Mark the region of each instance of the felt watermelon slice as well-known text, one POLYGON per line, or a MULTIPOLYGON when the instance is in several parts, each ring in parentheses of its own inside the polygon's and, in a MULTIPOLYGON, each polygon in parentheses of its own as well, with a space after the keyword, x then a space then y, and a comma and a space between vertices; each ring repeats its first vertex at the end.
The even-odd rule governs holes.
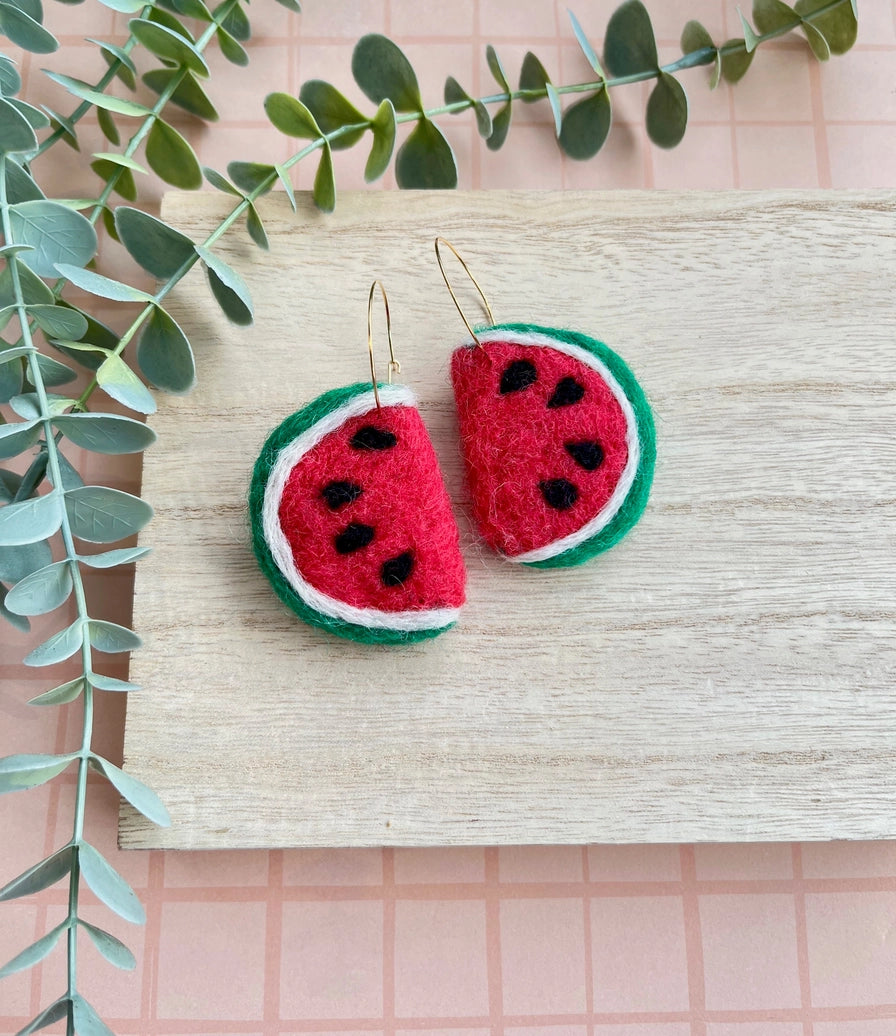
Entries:
POLYGON ((508 324, 476 330, 480 345, 470 340, 454 352, 452 376, 474 515, 484 540, 511 560, 540 567, 578 565, 612 546, 636 523, 646 506, 655 464, 655 429, 649 405, 631 370, 608 346, 579 333, 530 325, 508 324))
POLYGON ((272 431, 255 465, 249 499, 254 549, 260 566, 283 601, 305 621, 350 639, 372 643, 402 643, 433 637, 453 625, 464 600, 465 570, 459 547, 457 528, 432 446, 410 390, 398 385, 379 385, 381 406, 378 410, 370 382, 326 392, 272 431))

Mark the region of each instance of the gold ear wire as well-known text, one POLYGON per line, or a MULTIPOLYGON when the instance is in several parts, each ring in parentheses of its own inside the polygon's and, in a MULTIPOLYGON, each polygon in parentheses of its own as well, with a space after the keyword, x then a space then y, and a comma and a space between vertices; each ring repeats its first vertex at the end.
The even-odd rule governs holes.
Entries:
POLYGON ((387 383, 391 385, 393 373, 401 373, 400 363, 396 360, 392 336, 391 321, 388 299, 385 288, 381 281, 375 280, 371 286, 368 299, 367 318, 367 339, 372 385, 377 408, 381 411, 381 404, 377 384, 376 369, 373 346, 372 323, 372 310, 375 291, 378 286, 382 296, 386 317, 387 337, 390 357, 387 369, 387 383))
POLYGON ((489 302, 482 288, 470 270, 467 264, 452 244, 442 237, 436 237, 435 242, 435 250, 439 267, 444 281, 454 303, 470 335, 479 347, 482 345, 460 304, 450 283, 444 267, 440 250, 440 244, 444 244, 454 255, 460 263, 463 269, 474 285, 484 305, 490 324, 494 326, 495 322, 489 302))

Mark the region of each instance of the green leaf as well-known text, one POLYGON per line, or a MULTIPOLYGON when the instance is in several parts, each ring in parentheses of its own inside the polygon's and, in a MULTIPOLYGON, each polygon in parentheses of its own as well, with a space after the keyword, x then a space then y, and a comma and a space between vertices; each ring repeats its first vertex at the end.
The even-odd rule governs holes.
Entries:
POLYGON ((244 281, 235 270, 210 250, 202 246, 197 246, 195 250, 205 265, 210 287, 223 312, 233 323, 243 326, 251 324, 254 316, 250 293, 244 281))
POLYGON ((151 114, 149 109, 138 103, 102 93, 83 81, 66 75, 45 70, 44 75, 66 88, 72 94, 98 107, 129 117, 136 117, 143 118, 151 114))
POLYGON ((56 263, 61 262, 82 267, 94 257, 97 247, 96 233, 90 223, 79 213, 52 201, 40 199, 20 203, 10 208, 9 212, 12 231, 17 242, 32 245, 32 250, 22 254, 21 261, 41 277, 57 277, 56 263))
POLYGON ((66 365, 48 356, 38 353, 36 358, 45 386, 53 387, 65 384, 73 380, 77 375, 75 371, 66 365))
POLYGON ((487 140, 493 130, 492 120, 487 108, 482 102, 471 97, 460 85, 454 77, 449 76, 446 81, 444 91, 445 103, 450 105, 463 102, 472 107, 476 118, 478 131, 481 137, 487 140))
POLYGON ((55 298, 49 287, 36 275, 23 264, 22 260, 15 256, 0 273, 0 309, 18 303, 18 298, 13 286, 12 273, 13 263, 18 271, 22 300, 26 305, 41 304, 54 304, 55 298))
POLYGON ((169 314, 157 305, 145 326, 137 346, 137 363, 148 381, 161 390, 177 394, 189 391, 195 383, 195 364, 192 350, 184 332, 169 314))
POLYGON ((757 35, 739 8, 738 13, 744 34, 744 42, 747 52, 752 53, 760 42, 757 35))
POLYGON ((29 123, 16 108, 7 100, 0 98, 0 154, 27 152, 34 150, 37 146, 37 140, 33 130, 29 123))
POLYGON ((220 23, 223 28, 235 39, 241 42, 245 42, 249 40, 251 36, 251 27, 247 16, 241 7, 237 6, 232 6, 220 23))
POLYGON ((646 116, 646 124, 648 135, 657 146, 668 149, 676 147, 682 139, 686 131, 688 118, 688 103, 685 91, 676 78, 666 73, 661 72, 648 101, 646 116))
POLYGON ((64 771, 77 756, 77 752, 64 755, 16 755, 0 758, 0 794, 36 787, 45 783, 64 771))
POLYGON ((58 40, 38 22, 12 3, 2 2, 0 6, 0 30, 16 45, 27 51, 44 54, 54 52, 58 47, 58 40))
MULTIPOLYGON (((4 403, 21 391, 23 383, 23 363, 20 357, 7 363, 0 364, 0 403, 4 403)), ((13 456, 20 451, 14 448, 14 444, 8 444, 13 451, 8 456, 13 456)), ((23 445, 22 450, 28 447, 23 445)))
POLYGON ((157 94, 161 94, 175 78, 183 76, 170 98, 171 102, 194 115, 207 121, 218 121, 219 114, 198 81, 191 72, 183 73, 178 69, 160 68, 148 71, 142 77, 143 82, 157 94))
POLYGON ((559 94, 554 86, 550 83, 546 83, 545 89, 554 120, 556 136, 559 138, 562 126, 562 107, 559 94))
POLYGON ((352 72, 357 83, 366 96, 374 103, 378 105, 386 98, 390 99, 397 112, 422 112, 423 107, 417 78, 409 61, 399 47, 385 36, 378 34, 368 34, 360 39, 354 49, 352 59, 352 72))
POLYGON ((257 209, 254 205, 250 205, 246 217, 246 224, 248 233, 257 246, 265 250, 269 250, 269 243, 263 223, 257 209))
MULTIPOLYGON (((12 502, 21 485, 22 479, 22 475, 5 469, 0 469, 0 503, 5 504, 12 502)), ((0 574, 0 580, 7 578, 0 574)))
POLYGON ((125 155, 112 152, 96 152, 92 157, 96 159, 138 172, 145 175, 149 173, 143 165, 132 158, 130 158, 125 155))
POLYGON ((612 15, 607 27, 605 37, 605 62, 613 76, 619 77, 654 71, 659 68, 658 54, 654 33, 649 14, 641 0, 627 0, 612 15))
POLYGON ((699 21, 691 20, 686 23, 682 32, 680 43, 683 54, 689 54, 707 48, 716 47, 707 29, 699 21))
POLYGON ((428 117, 422 117, 399 150, 396 161, 396 177, 398 185, 403 189, 448 189, 457 187, 457 169, 453 150, 439 128, 428 117))
POLYGON ((76 266, 60 263, 56 265, 59 274, 76 286, 91 294, 121 302, 152 302, 152 296, 145 292, 76 266))
POLYGON ((84 688, 84 677, 78 677, 29 700, 28 704, 36 706, 56 706, 70 703, 80 696, 84 688))
POLYGON ((31 574, 16 584, 10 591, 6 600, 6 607, 14 613, 25 616, 35 616, 50 612, 61 606, 69 597, 73 587, 70 564, 67 560, 54 563, 31 574))
POLYGON ((9 583, 15 583, 26 577, 31 573, 52 563, 52 554, 49 545, 46 541, 37 541, 32 543, 9 546, 0 546, 0 580, 9 583))
POLYGON ((261 193, 266 193, 272 189, 274 179, 278 174, 275 166, 261 163, 234 161, 228 164, 227 171, 233 182, 243 191, 251 193, 259 189, 267 180, 271 181, 261 193))
POLYGON ((486 55, 487 63, 493 77, 498 85, 504 92, 509 94, 511 92, 508 79, 502 64, 494 47, 489 44, 486 48, 486 55))
POLYGON ((26 120, 34 130, 44 128, 50 125, 50 120, 41 109, 35 107, 17 98, 7 98, 8 102, 13 105, 26 120))
POLYGON ((111 543, 139 532, 150 520, 153 514, 153 508, 140 498, 121 491, 102 486, 87 486, 69 491, 65 494, 65 505, 73 533, 79 538, 88 542, 101 543, 111 543))
POLYGON ((131 971, 136 967, 136 960, 130 950, 119 940, 104 930, 90 924, 82 919, 77 922, 87 933, 96 948, 109 963, 122 970, 131 971))
POLYGON ((583 30, 578 20, 571 10, 568 13, 574 33, 581 49, 586 59, 593 69, 602 79, 606 78, 604 74, 603 69, 595 51, 583 30))
POLYGON ((164 827, 170 826, 171 819, 167 809, 154 791, 102 757, 94 755, 90 761, 90 765, 105 776, 124 799, 154 824, 164 827))
POLYGON ((804 21, 802 26, 811 49, 816 58, 820 61, 825 61, 829 60, 831 53, 830 47, 825 37, 815 25, 808 21, 804 21))
POLYGON ((53 425, 76 445, 94 452, 110 455, 116 455, 142 452, 156 441, 156 433, 146 424, 129 417, 88 412, 61 415, 53 418, 53 425))
MULTIPOLYGON (((54 1023, 68 1018, 70 1002, 69 996, 65 996, 56 1001, 37 1015, 31 1022, 18 1032, 15 1036, 28 1036, 54 1023)), ((104 0, 107 4, 109 0, 104 0)))
POLYGON ((78 855, 81 871, 87 884, 99 899, 120 916, 133 923, 140 924, 145 923, 145 913, 132 889, 116 870, 88 843, 82 842, 79 846, 78 855))
POLYGON ((487 138, 486 143, 489 150, 496 151, 500 149, 506 140, 511 125, 512 113, 512 105, 508 101, 496 114, 493 118, 492 134, 487 138))
POLYGON ((326 141, 322 147, 320 160, 313 185, 312 196, 315 204, 321 211, 328 213, 334 210, 336 202, 336 187, 331 148, 326 141))
POLYGON ((231 63, 241 67, 247 66, 249 62, 249 57, 247 52, 235 38, 225 30, 219 27, 216 34, 219 47, 223 56, 231 63))
POLYGON ((141 10, 145 5, 143 0, 101 0, 104 6, 116 11, 127 14, 132 14, 141 10))
POLYGON ((151 552, 151 547, 135 547, 121 548, 92 555, 79 555, 78 559, 82 564, 95 569, 106 569, 134 562, 142 558, 151 552))
POLYGON ((602 89, 571 106, 564 114, 559 140, 562 150, 574 160, 589 160, 601 150, 608 136, 612 122, 612 110, 609 94, 606 88, 602 89))
POLYGON ((747 51, 744 39, 731 39, 724 44, 722 50, 722 76, 727 82, 734 84, 741 80, 751 65, 756 51, 747 51), (723 52, 730 47, 738 48, 727 53, 723 52))
POLYGON ((167 183, 183 189, 196 189, 202 185, 202 171, 198 160, 192 148, 185 138, 173 127, 158 117, 154 122, 147 139, 145 151, 147 162, 156 174, 167 183))
POLYGON ((7 56, 0 54, 0 93, 9 96, 17 94, 21 90, 22 82, 13 60, 7 56))
MULTIPOLYGON (((71 119, 54 110, 46 105, 41 105, 50 118, 54 131, 60 131, 62 135, 61 139, 76 152, 80 151, 75 125, 71 119)), ((48 71, 44 70, 44 74, 49 75, 48 71)))
POLYGON ((69 928, 69 922, 66 920, 20 953, 0 969, 0 980, 18 972, 25 970, 34 966, 44 959, 55 947, 61 936, 69 928))
POLYGON ((132 257, 146 270, 158 278, 168 280, 193 259, 194 253, 193 243, 188 237, 160 220, 136 208, 121 206, 115 210, 115 225, 122 243, 132 257))
POLYGON ((0 509, 0 545, 11 546, 33 543, 47 539, 59 529, 62 519, 61 494, 54 492, 8 505, 0 509))
POLYGON ((293 212, 297 212, 296 200, 292 184, 289 178, 288 170, 284 166, 277 164, 275 168, 278 178, 291 205, 293 212))
POLYGON ((209 22, 213 20, 211 13, 206 5, 200 0, 166 0, 167 6, 185 18, 196 18, 202 21, 209 22))
POLYGON ((72 865, 73 846, 68 845, 33 866, 0 889, 0 901, 8 901, 41 891, 51 886, 70 873, 72 865))
MULTIPOLYGON (((10 400, 10 406, 17 415, 28 421, 43 419, 44 413, 40 398, 36 392, 21 394, 10 400)), ((74 404, 75 400, 53 394, 47 393, 47 415, 52 416, 63 413, 74 404)))
POLYGON ((87 330, 87 321, 79 311, 56 305, 43 305, 39 304, 27 307, 28 313, 47 336, 79 340, 87 330))
POLYGON ((5 164, 7 187, 7 199, 10 206, 21 202, 43 198, 43 193, 32 177, 19 165, 15 161, 10 159, 5 164))
POLYGON ((137 72, 136 65, 125 50, 115 44, 106 42, 91 38, 87 38, 87 42, 91 42, 99 47, 104 59, 110 67, 117 61, 116 75, 131 90, 136 89, 136 81, 135 77, 137 72))
POLYGON ((25 633, 29 632, 31 628, 29 620, 18 615, 10 611, 6 608, 5 602, 8 592, 5 586, 0 583, 0 617, 18 630, 25 633))
POLYGON ((96 376, 99 385, 109 396, 131 409, 144 414, 153 414, 157 408, 153 395, 120 356, 113 354, 106 358, 98 369, 96 376))
MULTIPOLYGON (((113 190, 124 199, 130 201, 135 201, 138 193, 132 170, 124 167, 120 164, 107 159, 99 159, 91 163, 91 169, 104 181, 113 185, 113 190)), ((108 213, 108 208, 103 214, 105 224, 108 213)), ((113 224, 111 229, 115 232, 113 236, 118 237, 113 224)))
POLYGON ((337 138, 331 142, 332 149, 342 149, 351 147, 361 139, 369 120, 346 98, 337 89, 327 82, 317 79, 308 81, 302 85, 299 95, 299 99, 313 115, 316 122, 323 134, 330 134, 347 126, 360 124, 360 128, 337 138))
POLYGON ((69 658, 82 648, 84 641, 84 633, 83 622, 79 619, 66 628, 56 633, 47 640, 32 650, 23 660, 26 666, 35 667, 54 665, 69 658))
POLYGON ((269 120, 279 131, 287 135, 304 139, 316 139, 322 135, 314 117, 308 108, 299 100, 286 93, 276 91, 265 98, 264 107, 269 120))
POLYGON ((841 55, 850 50, 856 42, 858 26, 855 0, 850 5, 843 4, 815 17, 815 12, 827 5, 827 0, 797 0, 794 6, 796 13, 805 21, 811 18, 811 23, 824 37, 832 54, 841 55))
MULTIPOLYGON (((543 92, 550 79, 542 63, 534 53, 529 50, 524 57, 521 69, 519 83, 519 91, 543 92)), ((534 97, 527 97, 522 99, 526 103, 534 103, 540 98, 534 97)))
POLYGON ((129 21, 128 28, 137 40, 157 57, 183 67, 200 76, 205 77, 209 76, 209 69, 203 57, 193 44, 182 35, 156 22, 141 18, 134 18, 129 21))
POLYGON ((71 997, 73 1023, 78 1036, 116 1036, 104 1023, 91 1005, 80 995, 76 994, 71 997))
POLYGON ((142 640, 138 635, 128 628, 105 620, 89 620, 87 624, 88 634, 91 644, 96 650, 106 653, 116 653, 129 652, 142 647, 142 640))
POLYGON ((41 0, 6 0, 8 3, 29 15, 34 20, 42 23, 43 19, 43 9, 41 0))
POLYGON ((785 28, 796 28, 799 19, 794 10, 782 0, 753 0, 753 19, 759 32, 764 34, 785 28))
POLYGON ((210 167, 203 167, 203 175, 210 185, 221 191, 237 197, 243 197, 242 193, 236 188, 222 175, 210 167))
POLYGON ((116 692, 127 693, 140 690, 140 685, 95 673, 89 675, 89 681, 93 687, 108 692, 116 692))
MULTIPOLYGON (((54 488, 60 489, 67 493, 70 490, 83 487, 84 483, 80 475, 74 468, 61 451, 59 451, 57 459, 60 471, 60 479, 58 485, 54 483, 54 488)), ((52 473, 50 476, 52 480, 52 473)))
POLYGON ((275 0, 281 6, 294 13, 301 13, 301 5, 298 0, 275 0))
POLYGON ((364 171, 365 181, 369 183, 374 181, 384 174, 388 167, 394 151, 396 135, 396 116, 394 107, 388 98, 381 102, 371 123, 373 142, 364 171))

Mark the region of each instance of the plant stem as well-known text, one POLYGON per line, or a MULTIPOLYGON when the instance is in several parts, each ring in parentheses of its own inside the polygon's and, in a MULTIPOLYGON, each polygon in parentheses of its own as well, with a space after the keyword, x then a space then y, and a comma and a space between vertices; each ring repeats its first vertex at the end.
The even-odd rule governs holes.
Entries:
MULTIPOLYGON (((71 844, 77 847, 82 840, 86 807, 86 794, 88 767, 93 731, 94 705, 89 676, 92 672, 92 650, 89 639, 87 623, 89 616, 74 538, 66 511, 63 505, 60 531, 72 580, 78 620, 82 632, 81 655, 84 680, 82 737, 78 758, 77 786, 71 844)), ((38 352, 32 337, 23 296, 17 261, 10 256, 8 268, 24 345, 28 350, 29 375, 38 399, 44 431, 46 462, 55 492, 61 493, 62 482, 58 448, 51 420, 46 389, 37 359, 38 352)), ((67 950, 68 995, 73 996, 77 990, 77 925, 80 869, 77 852, 73 856, 69 881, 67 950)), ((6 156, 0 153, 0 219, 5 240, 13 241, 6 186, 5 166, 6 156)), ((68 1024, 68 1035, 75 1036, 71 1019, 68 1024)))

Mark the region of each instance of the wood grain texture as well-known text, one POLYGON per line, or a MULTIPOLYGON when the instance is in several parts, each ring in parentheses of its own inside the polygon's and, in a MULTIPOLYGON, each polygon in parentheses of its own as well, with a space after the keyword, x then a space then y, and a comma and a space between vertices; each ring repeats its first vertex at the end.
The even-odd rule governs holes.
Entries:
MULTIPOLYGON (((896 579, 896 359, 893 285, 896 195, 889 193, 371 193, 341 196, 336 214, 323 218, 303 199, 297 216, 277 197, 262 206, 272 243, 266 255, 232 232, 219 247, 251 284, 258 316, 252 329, 232 328, 219 316, 198 270, 176 291, 172 306, 196 345, 200 385, 192 395, 163 402, 154 422, 161 441, 147 454, 143 488, 157 515, 141 540, 156 550, 138 569, 134 622, 148 644, 132 660, 132 674, 146 689, 128 701, 126 767, 159 790, 175 820, 164 832, 125 809, 120 835, 124 847, 250 847, 875 838, 896 836, 896 579), (374 276, 387 283, 404 379, 418 394, 458 510, 469 568, 468 604, 456 631, 410 648, 373 648, 333 639, 296 621, 270 592, 249 550, 245 500, 252 463, 269 429, 324 389, 366 378, 366 293, 374 276), (448 373, 449 355, 464 331, 440 280, 431 245, 437 233, 459 246, 491 297, 496 318, 578 328, 605 340, 631 364, 656 409, 659 457, 654 493, 641 524, 614 550, 579 570, 527 570, 499 561, 478 545, 466 510, 448 373)), ((219 196, 171 195, 164 216, 199 240, 227 210, 219 196)), ((460 297, 475 312, 475 296, 457 273, 460 297)))

